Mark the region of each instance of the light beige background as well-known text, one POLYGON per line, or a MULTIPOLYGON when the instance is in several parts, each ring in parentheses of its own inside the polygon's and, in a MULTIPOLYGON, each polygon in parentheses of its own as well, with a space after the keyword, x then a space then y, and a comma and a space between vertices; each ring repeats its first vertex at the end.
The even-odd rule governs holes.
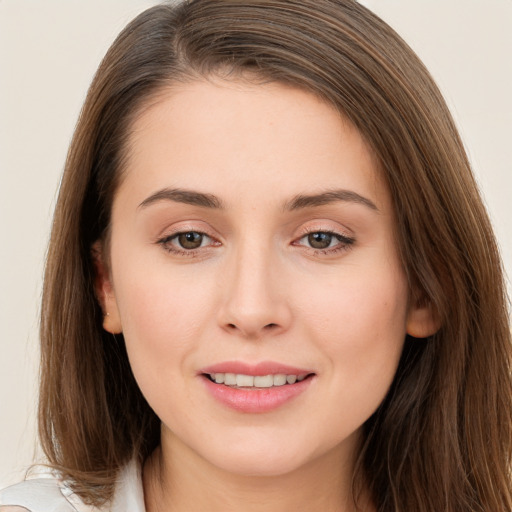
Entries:
MULTIPOLYGON (((69 140, 90 80, 106 49, 123 26, 141 10, 158 2, 147 0, 0 0, 0 326, 0 486, 16 481, 33 459, 35 451, 35 420, 37 377, 37 327, 42 268, 55 196, 69 140)), ((472 161, 495 226, 508 274, 512 275, 512 96, 512 0, 364 0, 365 4, 394 26, 423 59, 440 85, 454 113, 472 161)))

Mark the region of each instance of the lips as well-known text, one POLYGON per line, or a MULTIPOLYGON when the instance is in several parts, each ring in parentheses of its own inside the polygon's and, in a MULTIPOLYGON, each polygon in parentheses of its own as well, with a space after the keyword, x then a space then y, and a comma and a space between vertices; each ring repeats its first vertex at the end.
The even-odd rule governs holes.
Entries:
POLYGON ((199 373, 205 374, 218 373, 230 373, 257 376, 263 376, 271 374, 300 375, 307 375, 314 372, 310 369, 300 368, 270 361, 265 361, 255 364, 250 364, 238 361, 228 361, 209 366, 202 369, 199 373))
POLYGON ((293 384, 298 381, 299 382, 305 379, 307 375, 303 374, 271 374, 259 376, 248 375, 246 374, 224 373, 212 373, 210 374, 206 374, 214 383, 240 388, 253 388, 267 388, 293 384))
POLYGON ((202 369, 199 373, 207 389, 214 398, 222 404, 239 412, 252 413, 258 413, 269 412, 282 406, 308 389, 315 374, 308 369, 299 368, 268 361, 255 364, 231 361, 217 364, 202 369))

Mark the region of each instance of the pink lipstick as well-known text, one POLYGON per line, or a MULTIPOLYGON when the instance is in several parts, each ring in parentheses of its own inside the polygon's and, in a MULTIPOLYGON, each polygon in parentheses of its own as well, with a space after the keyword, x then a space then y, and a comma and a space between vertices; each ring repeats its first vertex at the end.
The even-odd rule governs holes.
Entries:
POLYGON ((230 361, 213 365, 202 369, 199 373, 208 391, 213 397, 224 405, 240 412, 249 413, 262 413, 271 411, 278 408, 304 392, 308 389, 315 375, 311 370, 268 361, 252 364, 234 361, 230 361))

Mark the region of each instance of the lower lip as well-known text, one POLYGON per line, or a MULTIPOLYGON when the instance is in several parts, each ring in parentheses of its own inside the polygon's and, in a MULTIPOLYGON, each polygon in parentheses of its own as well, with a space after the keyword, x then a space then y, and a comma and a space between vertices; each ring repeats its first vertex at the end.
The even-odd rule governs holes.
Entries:
POLYGON ((313 375, 300 382, 267 388, 252 388, 248 389, 240 388, 234 388, 221 384, 217 384, 213 382, 207 377, 203 375, 202 378, 205 383, 206 387, 213 397, 223 404, 234 410, 245 413, 265 413, 276 409, 282 406, 304 392, 309 386, 313 379, 313 375))

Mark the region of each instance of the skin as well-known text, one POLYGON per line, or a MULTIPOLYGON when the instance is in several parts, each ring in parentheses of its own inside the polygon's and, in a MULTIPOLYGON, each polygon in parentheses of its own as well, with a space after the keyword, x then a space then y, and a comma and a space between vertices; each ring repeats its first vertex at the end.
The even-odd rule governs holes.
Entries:
MULTIPOLYGON (((131 365, 140 388, 162 422, 162 443, 143 468, 147 511, 223 510, 267 511, 352 511, 351 478, 362 426, 381 403, 394 377, 406 333, 428 336, 436 327, 429 311, 408 301, 410 295, 396 247, 392 201, 371 153, 356 129, 333 109, 309 93, 278 84, 255 85, 211 79, 172 87, 136 119, 130 136, 128 164, 113 204, 109 265, 98 263, 98 291, 105 314, 105 330, 124 333, 131 365), (273 411, 258 414, 242 413, 222 405, 206 391, 200 369, 215 363, 234 360, 247 362, 276 361, 315 372, 307 391, 273 411), (191 204, 154 194, 171 188, 214 195, 223 208, 191 204), (342 190, 345 194, 322 204, 292 204, 297 197, 342 190), (206 233, 197 249, 184 249, 175 233, 206 233), (314 233, 328 243, 328 248, 312 248, 309 233, 314 233)), ((363 510, 373 510, 363 498, 363 510)))

